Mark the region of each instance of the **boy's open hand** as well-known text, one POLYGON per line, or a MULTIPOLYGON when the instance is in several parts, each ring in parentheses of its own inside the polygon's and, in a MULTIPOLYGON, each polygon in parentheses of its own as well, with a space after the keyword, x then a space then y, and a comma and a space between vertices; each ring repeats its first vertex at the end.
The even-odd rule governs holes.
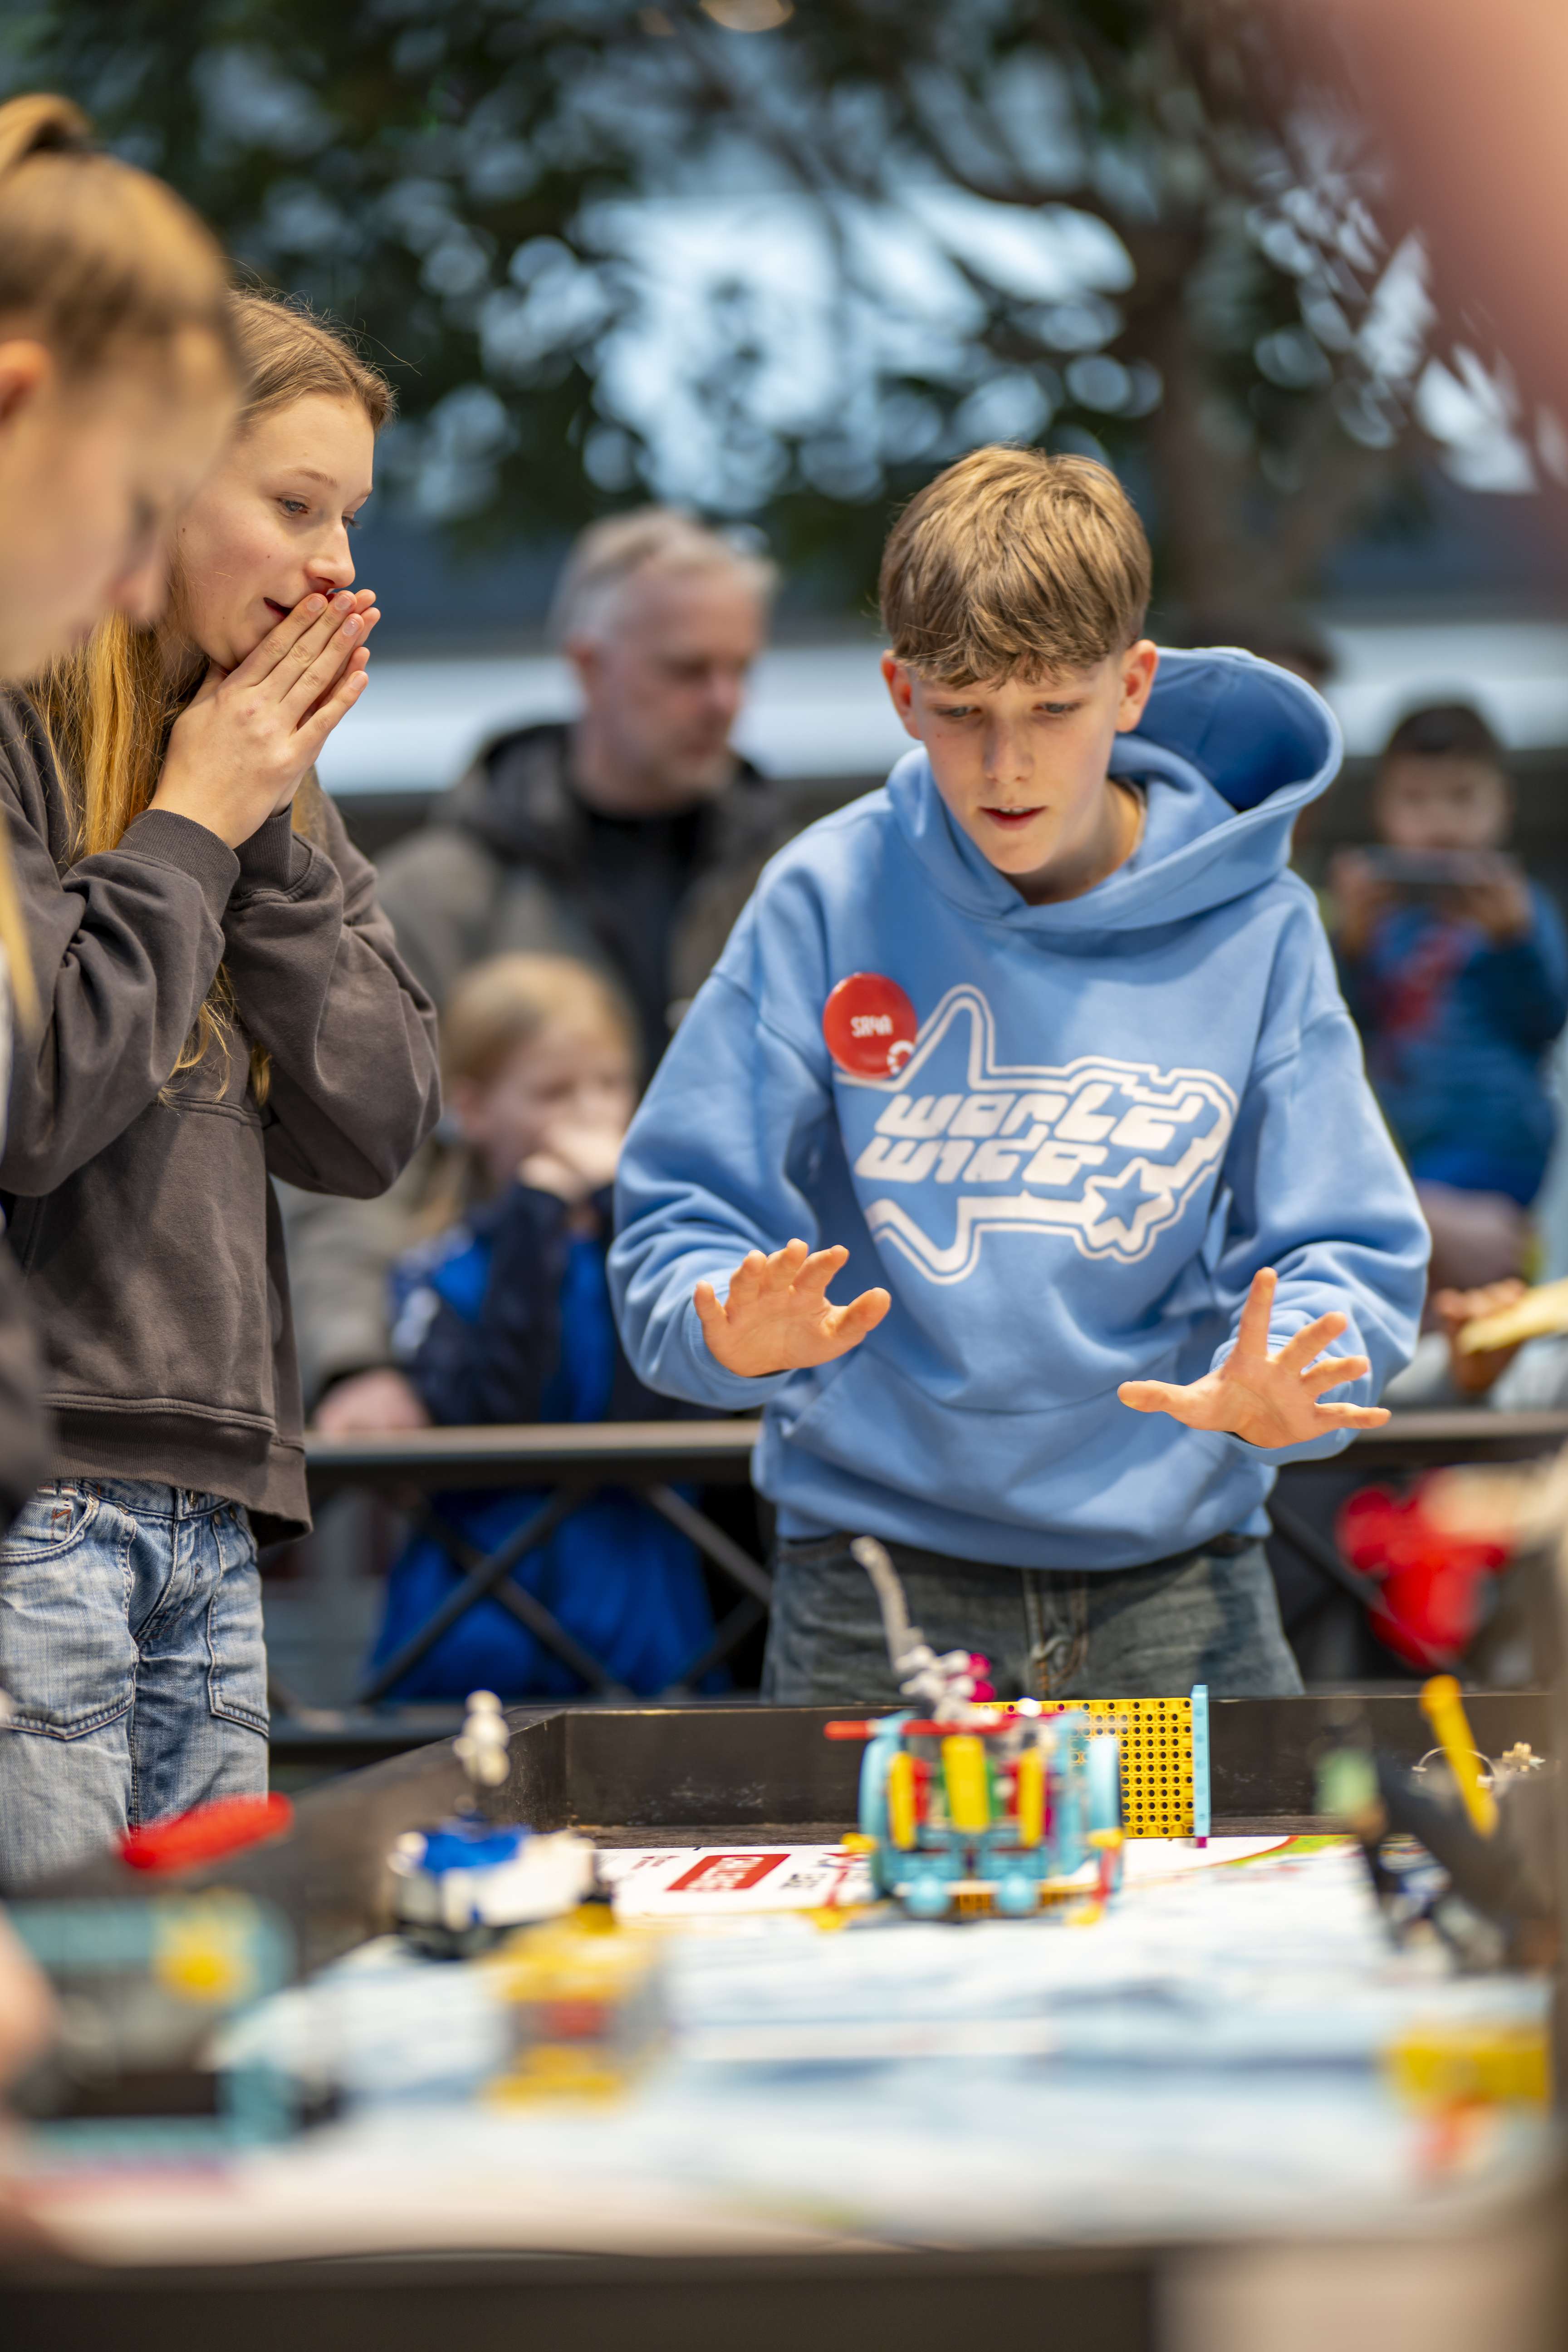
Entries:
POLYGON ((1131 1381, 1119 1387, 1120 1401, 1139 1412, 1165 1412, 1189 1427, 1230 1433, 1258 1447, 1278 1448, 1318 1438, 1341 1429, 1378 1427, 1390 1418, 1386 1409, 1319 1402, 1324 1391, 1363 1375, 1370 1368, 1364 1356, 1314 1361, 1327 1343, 1347 1328, 1348 1318, 1337 1311, 1321 1316, 1292 1337, 1274 1356, 1268 1353, 1269 1319, 1279 1276, 1271 1268, 1256 1275, 1242 1313, 1236 1348, 1220 1366, 1189 1386, 1153 1381, 1131 1381))
POLYGON ((727 1301, 721 1303, 710 1282, 699 1283, 694 1293, 695 1307, 710 1352, 728 1370, 743 1377, 758 1377, 826 1363, 849 1351, 882 1320, 891 1303, 886 1289, 870 1288, 847 1306, 833 1306, 826 1298, 827 1285, 847 1261, 848 1250, 837 1245, 811 1254, 805 1242, 796 1239, 771 1255, 751 1251, 731 1277, 727 1301))

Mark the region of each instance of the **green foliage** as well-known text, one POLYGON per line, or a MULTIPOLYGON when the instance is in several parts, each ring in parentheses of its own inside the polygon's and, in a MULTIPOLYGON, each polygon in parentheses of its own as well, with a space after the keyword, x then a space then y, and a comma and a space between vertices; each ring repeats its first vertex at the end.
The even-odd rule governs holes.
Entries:
POLYGON ((759 0, 58 0, 8 16, 0 63, 12 87, 63 87, 121 150, 167 175, 219 228, 242 263, 352 321, 396 380, 405 419, 387 451, 398 495, 472 541, 557 531, 651 489, 758 520, 832 599, 864 597, 889 502, 974 440, 1022 436, 1103 451, 1123 468, 1154 520, 1167 592, 1192 603, 1285 595, 1304 584, 1323 539, 1390 469, 1409 380, 1374 381, 1353 331, 1384 263, 1352 202, 1305 197, 1278 145, 1218 100, 1184 47, 1173 0, 801 0, 773 32, 727 30, 759 0), (731 252, 676 266, 702 222, 735 221, 731 252))

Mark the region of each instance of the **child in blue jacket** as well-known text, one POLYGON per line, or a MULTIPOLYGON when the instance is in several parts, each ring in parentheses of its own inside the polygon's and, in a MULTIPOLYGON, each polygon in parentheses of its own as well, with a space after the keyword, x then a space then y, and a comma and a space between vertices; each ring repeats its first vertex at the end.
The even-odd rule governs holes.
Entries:
POLYGON ((951 467, 905 510, 883 561, 884 676, 916 743, 882 790, 814 826, 775 858, 678 1034, 626 1139, 610 1276, 628 1358, 650 1387, 731 1411, 765 1409, 754 1475, 779 1510, 777 1582, 763 1690, 776 1701, 855 1703, 892 1695, 872 1591, 847 1548, 863 1531, 889 1544, 929 1641, 984 1651, 1003 1695, 1261 1694, 1299 1689, 1259 1539, 1277 1465, 1340 1448, 1415 1344, 1427 1243, 1411 1188, 1372 1099, 1312 897, 1285 865, 1293 817, 1334 775, 1340 740, 1325 705, 1300 680, 1237 652, 1161 655, 1142 635, 1150 562, 1140 523, 1111 474, 1086 460, 993 447, 951 467))
MULTIPOLYGON (((611 1180, 635 1099, 636 1054, 631 1015, 607 983, 572 959, 514 953, 478 965, 453 992, 442 1021, 442 1060, 448 1114, 461 1139, 445 1205, 432 1208, 437 1232, 403 1255, 392 1272, 393 1342, 400 1368, 437 1424, 643 1420, 668 1416, 670 1404, 642 1388, 619 1349, 605 1280, 611 1180)), ((695 1549, 640 1496, 613 1488, 588 1496, 513 1574, 620 1685, 644 1696, 660 1691, 709 1645, 715 1629, 695 1549)), ((397 1697, 458 1696, 481 1685, 516 1696, 577 1694, 584 1682, 499 1600, 486 1599, 462 1617, 395 1688, 397 1697)), ((421 1535, 393 1566, 374 1663, 384 1664, 461 1581, 444 1546, 421 1535)), ((437 1513, 481 1554, 493 1551, 543 1506, 542 1493, 518 1490, 437 1496, 437 1513)))
POLYGON ((1400 881, 1378 852, 1344 851, 1333 861, 1334 942, 1342 988, 1365 1044, 1370 1078, 1412 1172, 1434 1238, 1432 1286, 1467 1287, 1519 1274, 1529 1252, 1528 1212, 1544 1180, 1557 1125, 1546 1059, 1568 1016, 1568 947, 1555 906, 1505 852, 1513 801, 1501 748, 1479 711, 1449 703, 1413 710, 1397 726, 1380 761, 1373 807, 1380 842, 1397 857, 1452 862, 1464 879, 1400 881))

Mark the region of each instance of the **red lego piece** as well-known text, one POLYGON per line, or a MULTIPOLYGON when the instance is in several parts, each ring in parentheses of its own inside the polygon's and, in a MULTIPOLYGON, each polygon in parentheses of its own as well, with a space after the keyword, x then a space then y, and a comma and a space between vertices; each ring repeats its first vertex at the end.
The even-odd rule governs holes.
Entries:
POLYGON ((281 1793, 266 1796, 226 1798, 169 1820, 127 1832, 121 1843, 121 1857, 133 1868, 150 1872, 172 1872, 216 1859, 288 1832, 294 1819, 292 1802, 281 1793))
POLYGON ((1361 1490, 1347 1500, 1335 1522, 1338 1547, 1352 1569, 1380 1587, 1368 1610, 1379 1636, 1394 1653, 1423 1670, 1458 1661, 1481 1623, 1485 1581, 1508 1565, 1511 1549, 1505 1541, 1457 1536, 1433 1523, 1426 1510, 1426 1481, 1405 1496, 1377 1486, 1361 1490))

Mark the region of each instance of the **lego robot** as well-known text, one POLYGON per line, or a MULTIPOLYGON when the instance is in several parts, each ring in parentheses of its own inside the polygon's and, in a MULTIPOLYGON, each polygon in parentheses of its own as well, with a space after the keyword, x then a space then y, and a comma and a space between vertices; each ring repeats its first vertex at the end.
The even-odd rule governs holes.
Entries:
POLYGON ((465 1958, 497 1944, 513 1930, 567 1912, 597 1893, 596 1855, 592 1842, 568 1832, 544 1833, 488 1819, 479 1811, 484 1791, 502 1785, 508 1775, 509 1730, 495 1694, 482 1691, 470 1695, 462 1734, 454 1745, 471 1792, 454 1815, 436 1826, 400 1836, 390 1856, 397 1925, 407 1941, 440 1958, 465 1958))
POLYGON ((859 1783, 859 1838, 878 1895, 896 1899, 912 1916, 930 1920, 991 1911, 1007 1916, 1030 1916, 1060 1894, 1086 1892, 1078 1877, 1086 1863, 1098 1860, 1097 1894, 1106 1899, 1121 1884, 1122 1842, 1119 1740, 1112 1735, 1091 1735, 1089 1716, 1076 1710, 1049 1713, 1029 1699, 1004 1708, 991 1704, 985 1660, 959 1650, 938 1656, 909 1620, 901 1583, 884 1547, 864 1537, 851 1548, 877 1591, 895 1678, 911 1707, 876 1721, 830 1723, 827 1737, 867 1741, 859 1783))

